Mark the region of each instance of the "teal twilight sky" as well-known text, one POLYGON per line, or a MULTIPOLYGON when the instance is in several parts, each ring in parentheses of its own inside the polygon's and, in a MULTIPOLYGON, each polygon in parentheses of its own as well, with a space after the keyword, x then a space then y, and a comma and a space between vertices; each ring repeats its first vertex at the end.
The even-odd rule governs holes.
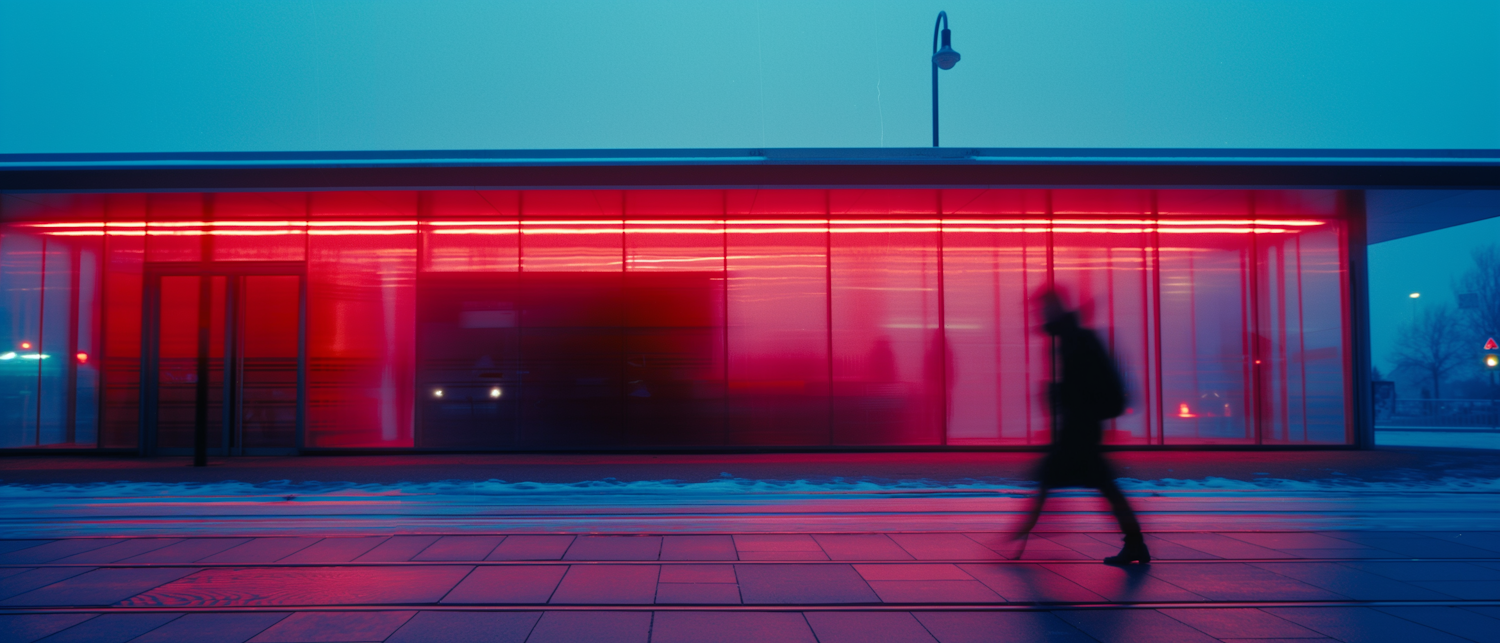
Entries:
POLYGON ((93 2, 0 0, 0 153, 293 150, 927 146, 930 142, 930 55, 933 21, 939 9, 947 9, 962 62, 942 75, 944 145, 977 147, 1500 148, 1500 1, 1179 0, 891 1, 587 1, 315 0, 93 2))

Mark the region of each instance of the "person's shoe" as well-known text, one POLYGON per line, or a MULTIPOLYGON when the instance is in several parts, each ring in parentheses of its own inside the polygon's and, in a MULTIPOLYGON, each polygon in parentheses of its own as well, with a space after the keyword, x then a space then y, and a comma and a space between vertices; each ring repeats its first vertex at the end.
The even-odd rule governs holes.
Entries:
POLYGON ((1114 556, 1108 557, 1102 561, 1106 564, 1116 566, 1125 566, 1135 562, 1146 564, 1150 563, 1151 558, 1143 539, 1127 539, 1120 553, 1114 556))

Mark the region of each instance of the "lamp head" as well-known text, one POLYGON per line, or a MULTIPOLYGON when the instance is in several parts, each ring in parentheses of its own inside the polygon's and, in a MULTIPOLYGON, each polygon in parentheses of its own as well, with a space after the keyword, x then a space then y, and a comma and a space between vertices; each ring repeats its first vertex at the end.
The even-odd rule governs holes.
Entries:
POLYGON ((951 47, 951 32, 949 28, 944 28, 941 33, 941 47, 933 54, 932 59, 933 63, 939 68, 943 70, 948 70, 953 68, 961 59, 961 55, 951 47))

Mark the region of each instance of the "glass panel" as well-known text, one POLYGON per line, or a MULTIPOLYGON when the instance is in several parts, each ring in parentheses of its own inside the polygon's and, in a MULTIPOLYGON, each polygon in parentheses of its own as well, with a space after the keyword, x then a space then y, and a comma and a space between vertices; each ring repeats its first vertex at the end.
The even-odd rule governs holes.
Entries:
POLYGON ((464 190, 427 193, 428 212, 424 215, 422 269, 426 271, 470 271, 513 272, 519 269, 519 245, 518 192, 464 190))
POLYGON ((302 193, 223 193, 210 195, 209 208, 212 223, 201 228, 208 236, 209 257, 217 261, 301 261, 305 259, 307 236, 306 224, 308 196, 302 193))
POLYGON ((0 337, 0 447, 25 447, 39 445, 38 425, 41 363, 40 346, 45 249, 43 236, 8 226, 0 237, 0 306, 4 310, 6 324, 0 337))
POLYGON ((946 353, 939 322, 938 292, 939 280, 937 219, 838 219, 831 222, 831 259, 833 375, 833 436, 834 444, 942 444, 945 396, 947 392, 946 353))
POLYGON ((1344 443, 1347 439, 1345 416, 1345 366, 1347 358, 1344 348, 1345 274, 1341 262, 1342 226, 1335 222, 1305 221, 1314 225, 1277 227, 1276 222, 1264 222, 1258 227, 1267 232, 1256 236, 1259 255, 1259 325, 1262 340, 1257 353, 1264 443, 1344 443))
POLYGON ((1161 290, 1161 352, 1163 420, 1165 444, 1252 443, 1256 440, 1246 413, 1251 407, 1248 385, 1251 364, 1249 339, 1248 264, 1251 234, 1247 231, 1219 232, 1225 228, 1163 227, 1160 234, 1161 290))
POLYGON ((951 364, 952 398, 948 429, 948 444, 990 444, 1019 445, 1044 443, 1051 438, 1046 409, 1040 393, 1048 377, 1048 345, 1030 305, 1031 295, 1047 281, 1047 228, 1042 225, 1024 225, 1021 219, 946 220, 944 224, 944 254, 946 322, 951 364))
POLYGON ((523 372, 518 314, 518 274, 510 273, 426 273, 419 278, 417 318, 417 403, 420 425, 417 435, 417 446, 431 448, 473 448, 512 449, 521 443, 517 421, 521 400, 523 372))
MULTIPOLYGON (((309 394, 305 443, 306 447, 409 447, 413 445, 415 286, 417 235, 414 220, 369 218, 354 220, 326 219, 316 221, 309 234, 309 394)), ((408 203, 403 195, 331 194, 314 198, 315 212, 326 204, 329 211, 345 213, 371 212, 388 216, 415 213, 415 198, 408 203)))
POLYGON ((1096 333, 1115 358, 1128 392, 1129 405, 1124 415, 1106 422, 1103 439, 1110 444, 1148 444, 1155 433, 1151 405, 1155 387, 1149 369, 1153 345, 1151 329, 1152 310, 1150 294, 1150 226, 1139 213, 1122 213, 1134 219, 1097 220, 1061 219, 1054 225, 1053 276, 1059 290, 1078 310, 1082 324, 1096 333))
POLYGON ((831 443, 828 400, 829 380, 827 262, 828 227, 825 220, 755 219, 735 221, 728 227, 728 350, 729 440, 737 445, 825 445, 831 443))
POLYGON ((243 281, 240 370, 239 429, 241 446, 249 448, 296 448, 298 357, 299 348, 298 335, 300 301, 298 276, 246 276, 243 281))
POLYGON ((625 379, 626 439, 630 445, 724 445, 725 317, 725 231, 722 219, 647 219, 630 221, 626 229, 627 271, 625 277, 625 379))
POLYGON ((595 446, 618 446, 622 440, 624 362, 622 356, 624 338, 622 298, 622 273, 530 272, 521 273, 521 344, 524 357, 521 416, 523 446, 529 448, 589 448, 595 446))
POLYGON ((161 278, 158 359, 157 447, 169 449, 193 448, 196 420, 200 349, 200 304, 205 284, 209 291, 207 354, 208 401, 207 412, 207 448, 216 449, 223 447, 223 364, 225 340, 225 277, 166 276, 161 278))
POLYGON ((139 446, 140 393, 143 284, 145 241, 144 231, 138 227, 144 220, 146 195, 111 195, 108 200, 104 274, 103 357, 104 398, 100 440, 100 447, 135 448, 139 446))

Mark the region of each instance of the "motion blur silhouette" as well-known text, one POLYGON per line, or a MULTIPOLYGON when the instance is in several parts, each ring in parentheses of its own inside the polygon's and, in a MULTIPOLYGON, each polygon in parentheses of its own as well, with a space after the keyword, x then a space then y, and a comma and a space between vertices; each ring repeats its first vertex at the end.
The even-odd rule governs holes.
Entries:
POLYGON ((1093 331, 1081 325, 1077 312, 1068 309, 1055 289, 1046 288, 1034 296, 1043 319, 1043 329, 1054 338, 1054 379, 1047 387, 1053 426, 1053 441, 1037 472, 1039 489, 1017 536, 1022 551, 1051 490, 1065 487, 1083 487, 1096 489, 1107 499, 1124 535, 1124 546, 1119 554, 1103 559, 1106 564, 1127 565, 1133 562, 1150 563, 1150 556, 1136 515, 1115 481, 1115 473, 1101 451, 1102 423, 1123 413, 1127 405, 1127 397, 1121 376, 1114 361, 1093 331))

